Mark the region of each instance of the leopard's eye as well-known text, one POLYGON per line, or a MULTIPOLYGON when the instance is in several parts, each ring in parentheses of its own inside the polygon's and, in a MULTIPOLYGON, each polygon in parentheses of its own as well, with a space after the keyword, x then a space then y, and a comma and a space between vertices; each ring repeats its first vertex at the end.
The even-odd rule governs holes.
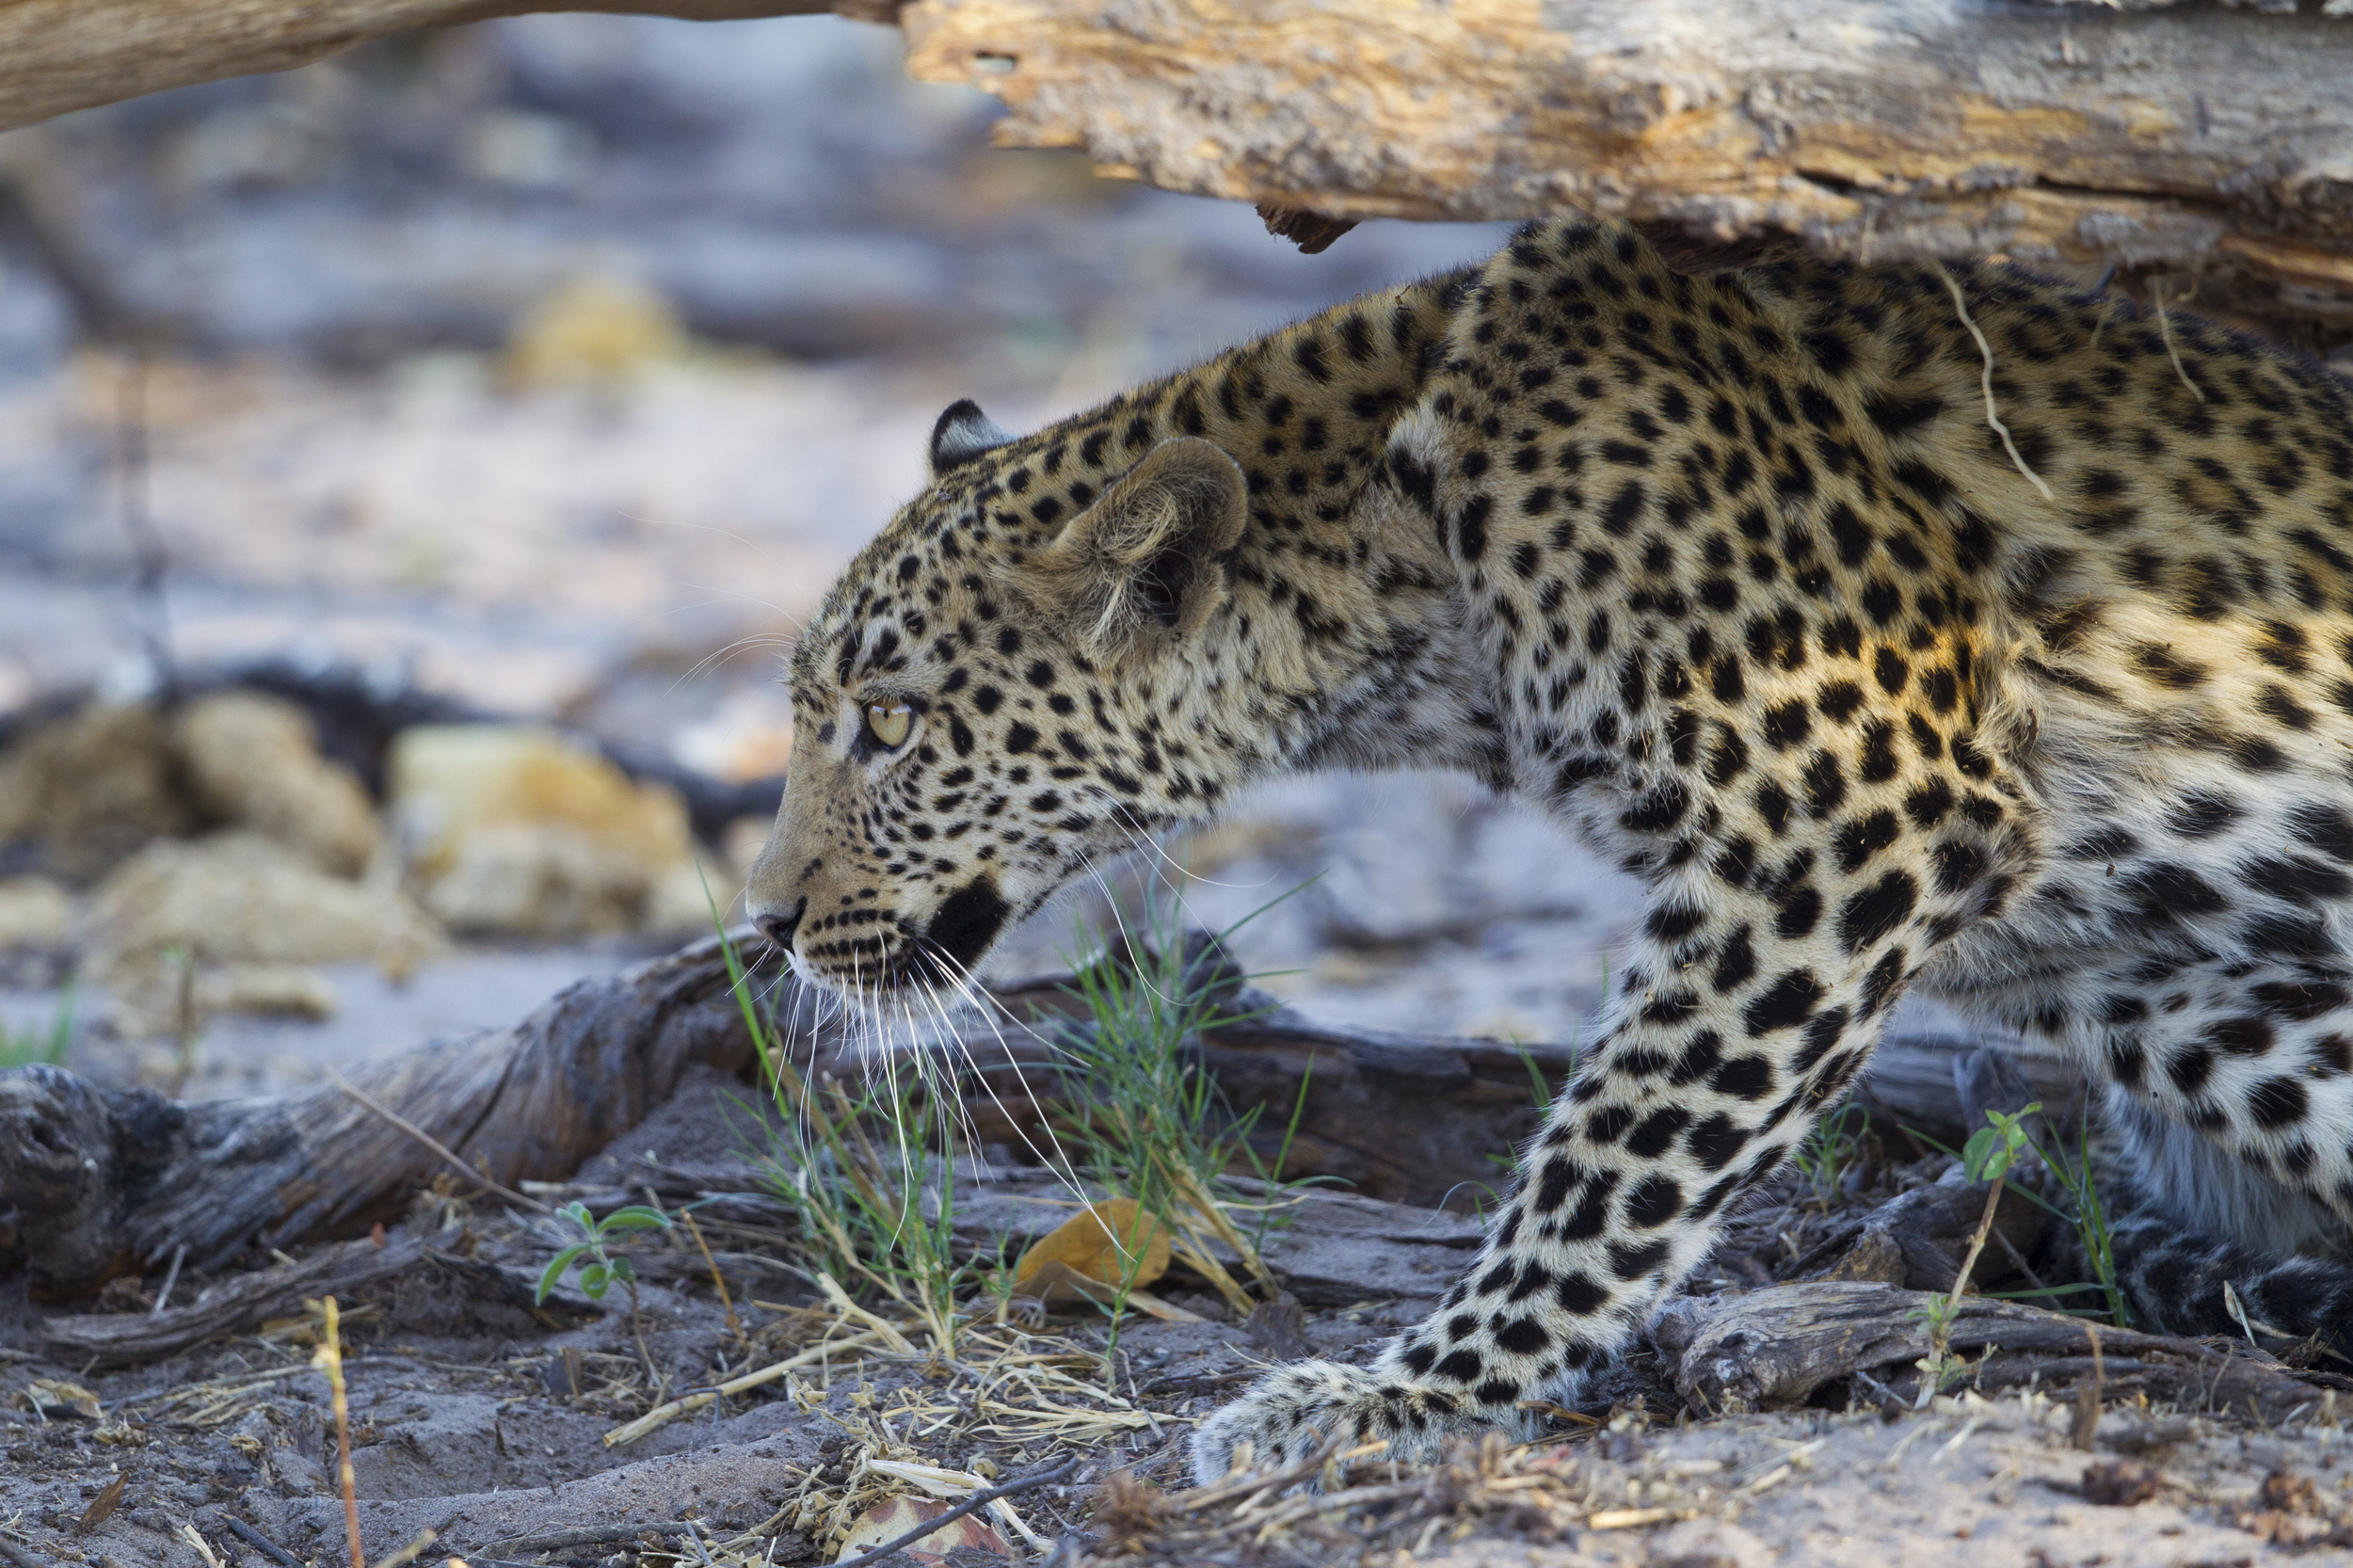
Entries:
POLYGON ((870 703, 865 710, 867 727, 874 741, 886 749, 895 749, 905 741, 909 733, 912 714, 909 707, 904 704, 870 703))

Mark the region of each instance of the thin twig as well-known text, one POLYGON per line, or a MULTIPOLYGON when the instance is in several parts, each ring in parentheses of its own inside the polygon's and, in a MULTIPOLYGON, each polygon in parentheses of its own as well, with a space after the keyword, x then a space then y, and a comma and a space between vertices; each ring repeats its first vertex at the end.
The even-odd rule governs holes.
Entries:
POLYGON ((2162 283, 2153 280, 2152 287, 2154 305, 2162 340, 2180 380, 2201 402, 2206 401, 2206 394, 2187 375, 2171 337, 2162 283))
POLYGON ((704 1257, 722 1303, 726 1326, 741 1342, 744 1338, 742 1322, 732 1304, 731 1297, 723 1276, 690 1208, 681 1208, 680 1213, 696 1245, 704 1257))
POLYGON ((2098 1325, 2086 1323, 2091 1349, 2093 1367, 2090 1375, 2079 1384, 2077 1404, 2070 1444, 2078 1450, 2089 1452, 2095 1449, 2096 1432, 2103 1413, 2104 1359, 2098 1325))
POLYGON ((163 1284, 150 1314, 160 1313, 165 1309, 182 1269, 187 1250, 185 1242, 176 1246, 163 1284))
POLYGON ((366 1568, 356 1500, 356 1476, 351 1458, 347 1395, 340 1344, 340 1316, 337 1299, 330 1294, 323 1299, 324 1333, 312 1365, 325 1371, 328 1379, 336 1428, 340 1480, 352 1568, 366 1568))
POLYGON ((645 1523, 592 1525, 495 1540, 472 1554, 464 1554, 469 1561, 479 1561, 483 1557, 513 1554, 527 1557, 580 1545, 627 1540, 648 1534, 669 1536, 682 1533, 687 1526, 683 1520, 645 1523))
POLYGON ((1948 1307, 1957 1307, 1969 1284, 1972 1273, 1993 1224, 1997 1207, 2005 1190, 2006 1178, 2003 1175, 1993 1178, 1980 1220, 1972 1239, 1948 1299, 1948 1307))
MULTIPOLYGON (((689 1393, 651 1410, 632 1421, 604 1433, 606 1447, 617 1447, 631 1443, 674 1419, 727 1397, 757 1387, 800 1367, 819 1361, 834 1352, 859 1348, 881 1341, 881 1334, 870 1329, 843 1339, 825 1343, 710 1388, 689 1393)), ((502 1544, 502 1549, 511 1549, 513 1544, 502 1544)))
POLYGON ((370 1568, 406 1568, 439 1540, 435 1529, 426 1528, 404 1546, 373 1564, 370 1568))
POLYGON ((2003 1233, 1996 1229, 1992 1234, 1992 1239, 2000 1245, 2011 1265, 2038 1290, 2048 1289, 2046 1283, 2028 1263, 2016 1247, 2003 1233))
POLYGON ((513 1204, 551 1217, 558 1212, 552 1206, 519 1192, 472 1167, 440 1142, 388 1108, 335 1072, 333 1077, 344 1093, 441 1158, 451 1167, 478 1185, 513 1204))
POLYGON ((1072 1474, 1081 1462, 1082 1456, 1073 1458, 1057 1466, 1018 1477, 999 1486, 975 1493, 947 1512, 911 1530, 856 1557, 839 1561, 834 1568, 864 1568, 999 1499, 1063 1480, 1072 1474))
POLYGON ((259 1532, 253 1526, 232 1516, 224 1516, 223 1521, 229 1531, 280 1568, 303 1568, 300 1560, 259 1532))
POLYGON ((1981 381, 1988 424, 1997 433, 2018 471, 2033 484, 2047 501, 2057 501, 2054 492, 2026 464, 2007 426, 1998 417, 1993 383, 1994 358, 1989 342, 1969 314, 1961 290, 1950 274, 1938 268, 1954 298, 1960 319, 1979 346, 1983 363, 1981 381))
POLYGON ((1320 1449, 1287 1467, 1272 1473, 1255 1471, 1227 1479, 1171 1501, 1174 1512, 1190 1513, 1223 1502, 1231 1497, 1282 1488, 1321 1470, 1342 1448, 1344 1439, 1336 1438, 1323 1445, 1320 1449))

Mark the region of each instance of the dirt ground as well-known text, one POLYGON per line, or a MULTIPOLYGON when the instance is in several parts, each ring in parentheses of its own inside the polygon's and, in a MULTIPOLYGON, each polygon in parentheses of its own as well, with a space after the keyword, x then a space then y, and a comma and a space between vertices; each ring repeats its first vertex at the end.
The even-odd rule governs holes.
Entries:
MULTIPOLYGON (((440 1195, 424 1198, 409 1221, 440 1254, 493 1269, 428 1266, 343 1304, 359 1524, 372 1562, 433 1529, 432 1561, 593 1565, 830 1561, 841 1525, 904 1481, 878 1463, 1006 1478, 1078 1456, 1067 1480, 1009 1499, 1031 1539, 1000 1523, 1010 1554, 1195 1562, 1390 1561, 1568 1565, 1884 1564, 1896 1554, 1953 1565, 2249 1564, 2281 1555, 2353 1561, 2353 1449, 2322 1400, 2281 1428, 2126 1403, 2106 1410, 2092 1452, 2071 1447, 2073 1392, 2026 1388, 1986 1399, 1962 1386, 1913 1410, 1849 1394, 1837 1407, 1694 1419, 1649 1352, 1636 1353, 1586 1410, 1555 1416, 1546 1437, 1411 1476, 1352 1472, 1315 1514, 1298 1497, 1242 1497, 1186 1514, 1185 1432, 1270 1361, 1306 1352, 1356 1360, 1423 1312, 1476 1237, 1476 1221, 1333 1196, 1269 1248, 1305 1303, 1295 1338, 1280 1322, 1235 1323, 1213 1293, 1172 1275, 1160 1293, 1207 1321, 1124 1320, 1112 1353, 1102 1317, 997 1325, 984 1297, 952 1358, 846 1349, 619 1446, 605 1434, 656 1404, 824 1344, 855 1330, 807 1284, 788 1236, 715 1205, 701 1222, 712 1262, 680 1231, 635 1241, 645 1355, 617 1289, 598 1308, 568 1290, 536 1312, 484 1278, 528 1282, 552 1252, 544 1223, 440 1195)), ((23 1561, 194 1568, 204 1561, 277 1563, 259 1539, 308 1564, 346 1561, 328 1380, 311 1366, 317 1320, 301 1317, 154 1364, 112 1371, 48 1363, 23 1350, 0 1350, 13 1398, 0 1412, 1 1540, 23 1561), (81 1409, 40 1379, 76 1384, 96 1400, 81 1409)), ((569 1192, 607 1192, 758 1152, 772 1127, 740 1085, 708 1072, 579 1174, 569 1192)), ((1733 1291, 1764 1282, 1836 1216, 1787 1191, 1742 1223, 1696 1288, 1733 1291)), ((1010 1169, 968 1198, 958 1234, 1035 1235, 1054 1223, 1010 1169)), ((0 1344, 27 1344, 45 1311, 13 1288, 0 1344)), ((1931 1174, 1893 1168, 1873 1174, 1881 1191, 1931 1174)), ((100 1306, 136 1309, 120 1284, 100 1306)))

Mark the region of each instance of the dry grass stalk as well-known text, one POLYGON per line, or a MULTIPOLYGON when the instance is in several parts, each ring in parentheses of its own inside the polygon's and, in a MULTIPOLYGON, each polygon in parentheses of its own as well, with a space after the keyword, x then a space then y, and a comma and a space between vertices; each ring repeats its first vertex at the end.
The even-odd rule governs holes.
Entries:
POLYGON ((427 1133, 336 1073, 334 1077, 341 1092, 444 1160, 455 1172, 516 1207, 550 1217, 556 1212, 550 1205, 513 1190, 466 1164, 459 1156, 427 1133))
POLYGON ((722 1273, 696 1219, 690 1208, 682 1208, 680 1214, 709 1269, 723 1308, 724 1318, 728 1332, 735 1336, 740 1346, 744 1336, 742 1321, 732 1304, 731 1296, 722 1273))
POLYGON ((407 1568, 438 1540, 438 1533, 428 1527, 403 1546, 372 1564, 369 1568, 407 1568))
POLYGON ((197 1552, 207 1568, 226 1568, 207 1539, 197 1530, 192 1523, 184 1522, 180 1526, 177 1533, 197 1552))
POLYGON ((2076 1408, 2071 1434, 2071 1445, 2079 1451, 2094 1451, 2097 1429, 2103 1414, 2103 1388, 2105 1369, 2100 1332, 2097 1323, 2085 1324, 2089 1342, 2093 1365, 2091 1373, 2078 1384, 2076 1408))
POLYGON ((823 1360, 833 1352, 879 1343, 883 1336, 872 1330, 840 1340, 831 1341, 717 1385, 662 1404, 639 1417, 604 1433, 603 1442, 607 1448, 625 1446, 643 1437, 684 1415, 705 1407, 722 1398, 746 1392, 805 1366, 823 1360))
POLYGON ((2180 380, 2201 403, 2206 401, 2206 394, 2189 376, 2181 360, 2170 333, 2163 282, 2153 281, 2152 287, 2154 307, 2162 340, 2180 380))
POLYGON ((321 1304, 323 1322, 320 1343, 312 1364, 326 1372, 329 1384, 336 1432, 341 1491, 344 1506, 351 1568, 367 1568, 363 1553, 356 1500, 356 1473, 352 1464, 347 1394, 340 1338, 340 1312, 336 1298, 329 1295, 321 1304))
POLYGON ((1983 364, 1981 379, 1988 425, 1997 433, 2017 470, 2035 486, 2046 501, 2056 502, 2055 493, 2027 465, 2006 424, 1998 417, 1993 383, 1994 358, 1990 343, 1969 314, 1960 285, 1950 275, 1940 268, 1940 273, 1953 296, 1959 317, 1980 349, 1983 364))

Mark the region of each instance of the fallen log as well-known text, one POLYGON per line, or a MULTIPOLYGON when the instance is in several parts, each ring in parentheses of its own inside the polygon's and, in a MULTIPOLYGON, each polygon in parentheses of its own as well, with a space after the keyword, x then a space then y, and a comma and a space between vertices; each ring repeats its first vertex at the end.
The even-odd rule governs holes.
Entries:
POLYGON ((2195 277, 2200 305, 2269 321, 2307 346, 2332 346, 2353 327, 2353 17, 2346 8, 2021 6, 1969 0, 1921 8, 1877 0, 1761 0, 1743 6, 1500 0, 1401 8, 1382 0, 1176 0, 1142 8, 1110 0, 926 0, 901 12, 912 76, 982 87, 1009 106, 994 132, 1000 146, 1083 149, 1102 170, 1175 190, 1257 202, 1271 223, 1296 230, 1303 216, 1493 220, 1583 209, 1736 249, 1784 237, 1833 257, 1864 260, 2003 252, 2026 264, 2107 267, 2181 291, 2195 277))
POLYGON ((343 0, 328 6, 311 0, 8 0, 0 5, 0 128, 29 124, 68 111, 227 76, 288 70, 379 36, 546 10, 636 12, 704 21, 829 12, 886 22, 896 0, 343 0))
POLYGON ((200 1271, 220 1267, 248 1246, 280 1247, 351 1234, 397 1217, 413 1192, 448 1166, 416 1133, 451 1149, 472 1173, 499 1184, 563 1177, 666 1098, 680 1071, 694 1062, 742 1073, 753 1058, 714 939, 609 981, 573 985, 513 1028, 443 1041, 353 1069, 347 1081, 415 1130, 401 1128, 336 1084, 274 1099, 180 1104, 150 1090, 104 1090, 65 1070, 41 1064, 0 1073, 0 1254, 24 1268, 36 1290, 51 1296, 83 1293, 118 1272, 149 1269, 184 1246, 187 1265, 200 1271))
POLYGON ((1580 210, 1618 216, 1735 252, 1784 242, 1854 260, 2003 252, 2027 264, 2120 268, 2122 285, 2264 324, 2308 348, 2337 345, 2353 327, 2353 18, 2350 6, 2012 5, 1996 0, 1761 0, 1733 8, 1692 0, 1631 7, 1591 0, 1475 0, 1412 6, 1373 0, 8 0, 0 5, 0 127, 220 75, 281 70, 386 33, 544 9, 631 10, 705 19, 832 12, 901 25, 915 78, 980 88, 1004 102, 1000 146, 1082 150, 1105 174, 1258 205, 1273 228, 1318 249, 1364 216, 1496 220, 1580 210))
MULTIPOLYGON (((1935 1295, 1881 1283, 1815 1281, 1714 1298, 1685 1297, 1670 1303, 1654 1324, 1653 1339, 1669 1360, 1677 1390, 1700 1415, 1801 1405, 1830 1384, 1865 1373, 1900 1397, 1915 1391, 1921 1375, 1913 1367, 1931 1351, 1926 1305, 1935 1295)), ((2051 1311, 1974 1296, 1962 1298, 1948 1330, 1948 1350, 1971 1360, 1964 1382, 1987 1389, 2029 1382, 2041 1371, 2043 1382, 2067 1381, 2090 1368, 2095 1338, 2110 1377, 2124 1375, 2132 1387, 2187 1409, 2249 1416, 2275 1424, 2319 1399, 2321 1390, 2281 1366, 2190 1339, 2103 1327, 2051 1311)))
POLYGON ((55 1317, 45 1320, 35 1341, 40 1352, 63 1364, 114 1367, 158 1359, 214 1339, 249 1333, 275 1320, 301 1316, 304 1302, 333 1294, 348 1304, 355 1294, 428 1265, 462 1285, 470 1294, 533 1312, 552 1327, 600 1314, 603 1308, 569 1288, 552 1292, 544 1302, 537 1300, 530 1281, 495 1264, 440 1251, 413 1233, 394 1229, 382 1240, 361 1239, 323 1248, 299 1260, 230 1276, 184 1306, 157 1311, 55 1317))
MULTIPOLYGON (((416 1190, 450 1168, 444 1148, 479 1186, 561 1180, 663 1102, 690 1063, 749 1075, 755 1058, 715 937, 609 980, 574 984, 514 1027, 440 1042, 355 1068, 348 1082, 273 1099, 178 1104, 148 1090, 104 1090, 65 1070, 42 1065, 0 1072, 0 1269, 23 1268, 46 1298, 84 1294, 116 1273, 152 1269, 184 1246, 190 1268, 216 1270, 245 1251, 346 1237, 399 1216, 416 1190)), ((1507 1181, 1497 1159, 1540 1124, 1532 1070, 1557 1093, 1575 1057, 1568 1048, 1318 1026, 1209 968, 1201 980, 1227 987, 1236 1021, 1207 1031, 1199 1051, 1233 1113, 1260 1112, 1250 1140, 1270 1161, 1301 1109, 1284 1175, 1339 1177, 1371 1199, 1470 1211, 1507 1181)), ((1061 976, 1000 989, 998 1019, 972 1018, 949 1059, 982 1063, 962 1096, 983 1143, 1041 1144, 1059 1100, 1080 1087, 1068 1074, 1075 1005, 1061 976)), ((760 978, 808 1071, 860 1076, 870 1068, 837 1027, 819 1025, 820 1000, 792 979, 760 978)), ((1908 1097, 1934 1126, 1960 1126, 1948 1040, 1928 1043, 1931 1071, 1899 1040, 1882 1048, 1881 1062, 1904 1067, 1908 1097)))
MULTIPOLYGON (((1941 1181, 1901 1195, 1837 1226, 1800 1259, 1793 1272, 1799 1277, 1889 1283, 1918 1290, 1949 1291, 1984 1210, 1989 1184, 1968 1182, 1958 1165, 1941 1181)), ((2014 1258, 2031 1257, 2041 1245, 2050 1212, 2013 1185, 2006 1187, 1990 1237, 1995 1240, 1977 1257, 1971 1283, 1984 1286, 2015 1270, 2014 1258)))

